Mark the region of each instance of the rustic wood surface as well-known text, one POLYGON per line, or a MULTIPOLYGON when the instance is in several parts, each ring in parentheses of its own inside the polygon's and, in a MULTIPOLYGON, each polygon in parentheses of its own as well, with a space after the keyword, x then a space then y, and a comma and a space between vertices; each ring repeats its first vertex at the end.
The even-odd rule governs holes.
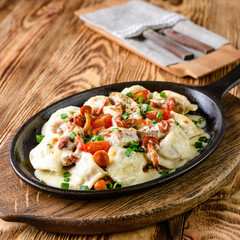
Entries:
MULTIPOLYGON (((75 10, 92 5, 102 1, 76 1, 72 0, 66 1, 28 1, 22 0, 18 1, 0 0, 0 106, 2 118, 0 124, 0 142, 2 147, 6 142, 9 135, 24 122, 41 109, 50 104, 68 95, 87 89, 105 84, 135 80, 162 80, 200 85, 211 82, 223 75, 234 66, 230 66, 200 79, 178 78, 160 69, 154 65, 107 40, 100 35, 84 27, 74 14, 75 10)), ((10 223, 0 220, 0 239, 116 239, 240 239, 240 217, 239 209, 240 197, 239 190, 240 172, 238 171, 234 178, 216 194, 203 204, 182 215, 156 225, 135 231, 124 233, 93 236, 83 236, 64 234, 53 234, 40 231, 26 224, 16 223, 10 223)), ((184 0, 182 1, 150 1, 154 4, 185 15, 195 22, 229 39, 236 48, 240 49, 240 27, 238 23, 240 6, 237 0, 214 0, 210 1, 184 0)), ((236 87, 230 92, 240 98, 240 88, 236 87)), ((233 97, 234 102, 238 100, 233 97)))

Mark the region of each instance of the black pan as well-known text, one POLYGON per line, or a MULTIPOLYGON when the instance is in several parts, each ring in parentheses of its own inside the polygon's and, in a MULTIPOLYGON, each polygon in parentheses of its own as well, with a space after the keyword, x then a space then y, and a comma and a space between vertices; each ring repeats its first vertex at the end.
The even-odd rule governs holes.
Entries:
POLYGON ((146 81, 140 82, 131 82, 115 84, 100 87, 85 91, 66 98, 51 105, 36 114, 21 127, 13 139, 10 150, 10 161, 14 170, 19 177, 36 189, 45 193, 60 197, 72 199, 94 199, 120 196, 146 190, 160 185, 188 171, 200 163, 205 159, 216 149, 224 135, 226 120, 224 112, 221 105, 221 100, 224 94, 240 82, 240 65, 239 65, 222 78, 208 85, 195 87, 175 83, 146 81), (37 144, 35 138, 36 134, 40 134, 42 126, 49 118, 52 113, 61 108, 66 107, 71 105, 76 106, 82 106, 85 101, 91 97, 99 94, 108 96, 109 92, 118 91, 135 84, 139 84, 145 87, 151 91, 171 90, 186 96, 192 103, 198 104, 199 108, 196 112, 206 118, 207 122, 206 130, 211 136, 211 141, 201 154, 183 166, 177 169, 175 172, 151 181, 144 183, 119 189, 100 191, 88 191, 66 190, 56 188, 42 184, 34 175, 34 170, 31 165, 29 159, 29 153, 37 144))

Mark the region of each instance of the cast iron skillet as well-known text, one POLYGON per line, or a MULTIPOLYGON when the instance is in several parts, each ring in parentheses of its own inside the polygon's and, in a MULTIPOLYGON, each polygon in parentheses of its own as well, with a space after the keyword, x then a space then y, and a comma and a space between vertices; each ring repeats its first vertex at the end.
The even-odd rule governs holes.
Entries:
POLYGON ((224 135, 226 119, 221 104, 221 99, 224 94, 240 82, 240 65, 239 65, 222 78, 208 85, 195 87, 175 83, 146 81, 140 82, 129 82, 109 85, 96 88, 79 93, 59 101, 47 107, 35 115, 24 124, 19 130, 12 141, 10 149, 10 161, 13 168, 17 175, 23 180, 38 190, 48 194, 60 197, 72 199, 93 199, 113 197, 143 191, 160 185, 190 170, 205 159, 216 149, 224 135), (135 84, 139 84, 145 87, 151 91, 171 90, 186 96, 192 103, 198 104, 199 108, 196 112, 206 118, 207 122, 206 130, 211 136, 211 141, 201 154, 183 166, 177 169, 174 173, 140 184, 119 189, 100 191, 88 191, 66 190, 45 185, 41 183, 34 175, 34 170, 31 165, 29 159, 29 153, 37 144, 35 138, 36 134, 40 134, 42 126, 49 118, 52 113, 61 108, 66 107, 71 105, 76 106, 82 106, 85 101, 91 97, 97 95, 104 95, 108 96, 109 92, 118 91, 135 84))

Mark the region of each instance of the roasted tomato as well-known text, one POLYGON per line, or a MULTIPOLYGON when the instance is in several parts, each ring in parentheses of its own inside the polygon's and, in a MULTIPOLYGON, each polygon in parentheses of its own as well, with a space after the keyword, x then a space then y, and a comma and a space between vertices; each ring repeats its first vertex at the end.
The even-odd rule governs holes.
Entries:
POLYGON ((146 118, 153 120, 155 119, 159 121, 160 120, 165 120, 169 119, 171 112, 172 111, 166 110, 160 110, 158 111, 150 111, 146 112, 146 118))
POLYGON ((104 115, 93 118, 91 122, 91 125, 93 129, 103 127, 108 128, 112 126, 112 118, 111 114, 104 114, 104 115))
POLYGON ((144 103, 148 98, 148 90, 144 90, 139 92, 138 92, 133 95, 133 100, 137 102, 139 102, 138 99, 140 96, 142 98, 142 102, 139 103, 144 103))
POLYGON ((100 150, 104 150, 104 151, 108 152, 109 148, 110 148, 109 143, 108 141, 99 141, 97 142, 92 142, 84 144, 81 144, 82 151, 92 153, 90 154, 94 155, 94 153, 100 150))

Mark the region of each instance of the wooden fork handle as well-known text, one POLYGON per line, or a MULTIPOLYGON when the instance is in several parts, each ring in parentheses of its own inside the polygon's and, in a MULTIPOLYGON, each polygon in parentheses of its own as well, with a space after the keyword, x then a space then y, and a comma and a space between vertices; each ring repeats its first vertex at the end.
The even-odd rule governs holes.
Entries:
POLYGON ((181 47, 175 43, 170 39, 150 29, 147 30, 143 32, 143 34, 144 37, 154 42, 170 52, 177 56, 183 60, 188 60, 193 59, 194 55, 194 54, 181 47))
POLYGON ((179 43, 183 45, 197 50, 205 54, 209 53, 210 52, 214 51, 214 48, 210 46, 192 38, 186 35, 179 32, 172 30, 174 29, 168 28, 163 31, 164 35, 165 35, 179 43))

